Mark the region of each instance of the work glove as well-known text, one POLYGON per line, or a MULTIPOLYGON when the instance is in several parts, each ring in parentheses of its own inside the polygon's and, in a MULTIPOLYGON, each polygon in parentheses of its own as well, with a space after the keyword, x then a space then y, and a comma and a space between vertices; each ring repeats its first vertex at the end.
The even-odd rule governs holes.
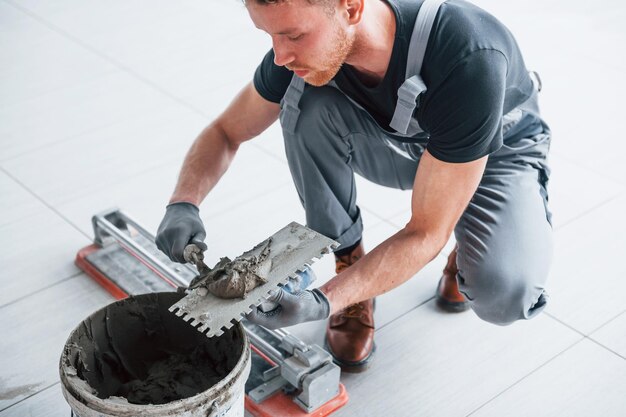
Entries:
POLYGON ((181 263, 187 263, 183 255, 185 247, 189 244, 196 244, 203 252, 208 248, 204 242, 206 234, 202 221, 199 216, 199 208, 192 204, 187 202, 178 202, 167 205, 165 216, 159 226, 156 237, 156 246, 173 261, 181 263))
MULTIPOLYGON (((287 284, 285 286, 273 291, 271 296, 267 297, 268 302, 275 304, 273 309, 269 311, 265 311, 261 308, 255 308, 252 312, 247 315, 248 320, 254 323, 265 327, 269 329, 274 329, 286 327, 305 322, 325 319, 329 317, 331 309, 329 301, 323 292, 319 289, 307 290, 297 289, 290 291, 291 287, 287 284)), ((302 276, 303 281, 312 281, 315 280, 305 276, 314 274, 308 267, 304 272, 297 273, 302 276)), ((269 303, 264 303, 261 307, 269 303)))

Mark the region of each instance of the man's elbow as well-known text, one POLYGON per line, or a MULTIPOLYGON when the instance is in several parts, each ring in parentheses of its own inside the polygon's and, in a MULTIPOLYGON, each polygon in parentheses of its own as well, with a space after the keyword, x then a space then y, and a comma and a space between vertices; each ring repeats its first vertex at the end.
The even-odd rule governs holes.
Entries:
POLYGON ((214 131, 216 136, 221 140, 224 145, 230 152, 235 153, 243 141, 242 138, 237 138, 231 133, 227 127, 228 125, 223 122, 219 117, 208 128, 214 131))
POLYGON ((404 227, 403 231, 418 241, 421 248, 427 253, 429 262, 433 260, 441 251, 448 241, 453 229, 442 227, 434 227, 425 225, 421 222, 411 220, 404 227))

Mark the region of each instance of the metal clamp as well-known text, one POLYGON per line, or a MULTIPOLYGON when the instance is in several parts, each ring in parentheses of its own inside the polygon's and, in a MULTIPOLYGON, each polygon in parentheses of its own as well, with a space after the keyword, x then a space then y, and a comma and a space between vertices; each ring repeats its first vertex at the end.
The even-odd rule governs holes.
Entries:
POLYGON ((339 392, 340 368, 332 362, 332 356, 326 351, 317 345, 308 345, 285 330, 269 330, 244 320, 242 321, 253 344, 278 365, 267 370, 263 383, 248 393, 249 397, 256 402, 260 403, 281 389, 285 391, 297 391, 298 395, 293 399, 298 406, 308 413, 312 412, 336 396, 339 392))

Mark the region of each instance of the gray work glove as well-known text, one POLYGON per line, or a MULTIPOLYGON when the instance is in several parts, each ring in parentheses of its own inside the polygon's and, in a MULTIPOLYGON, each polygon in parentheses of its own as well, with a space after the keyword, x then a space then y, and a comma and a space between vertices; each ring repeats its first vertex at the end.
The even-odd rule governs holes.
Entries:
MULTIPOLYGON (((329 301, 323 292, 318 289, 289 291, 289 286, 285 286, 273 292, 272 296, 268 297, 268 301, 277 304, 271 311, 264 311, 260 308, 255 308, 252 312, 247 315, 248 320, 254 323, 265 327, 269 329, 274 329, 291 326, 299 323, 325 319, 329 317, 331 308, 329 301)), ((307 268, 301 275, 313 274, 311 270, 307 268)))
POLYGON ((187 245, 192 243, 197 245, 201 250, 205 251, 207 247, 204 241, 206 234, 202 221, 199 216, 199 209, 195 205, 185 202, 178 202, 167 205, 165 215, 158 229, 156 237, 156 246, 173 261, 181 263, 186 263, 183 254, 184 250, 187 245))

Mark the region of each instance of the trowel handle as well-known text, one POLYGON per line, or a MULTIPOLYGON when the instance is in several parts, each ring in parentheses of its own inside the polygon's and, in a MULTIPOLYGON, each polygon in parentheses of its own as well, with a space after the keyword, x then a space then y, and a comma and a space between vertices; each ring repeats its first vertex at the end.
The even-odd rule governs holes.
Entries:
POLYGON ((187 245, 184 249, 183 256, 186 261, 194 264, 198 264, 198 260, 203 261, 204 257, 204 254, 202 249, 194 243, 192 243, 187 245))

